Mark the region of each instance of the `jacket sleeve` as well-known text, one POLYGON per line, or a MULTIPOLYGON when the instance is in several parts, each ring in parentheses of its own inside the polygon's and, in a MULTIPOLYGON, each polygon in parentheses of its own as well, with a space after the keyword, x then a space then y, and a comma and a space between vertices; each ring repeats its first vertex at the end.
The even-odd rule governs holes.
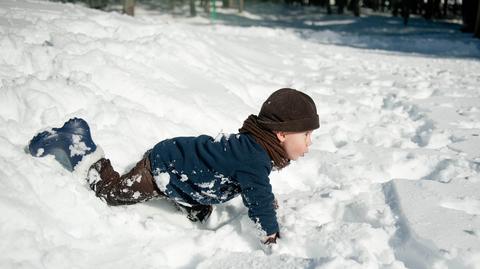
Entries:
POLYGON ((237 172, 237 179, 240 184, 242 191, 242 198, 245 205, 248 209, 248 214, 250 219, 261 226, 268 236, 269 235, 279 232, 279 228, 276 216, 276 212, 274 206, 274 196, 272 192, 272 188, 269 181, 267 168, 264 172, 262 168, 254 171, 245 171, 237 172))

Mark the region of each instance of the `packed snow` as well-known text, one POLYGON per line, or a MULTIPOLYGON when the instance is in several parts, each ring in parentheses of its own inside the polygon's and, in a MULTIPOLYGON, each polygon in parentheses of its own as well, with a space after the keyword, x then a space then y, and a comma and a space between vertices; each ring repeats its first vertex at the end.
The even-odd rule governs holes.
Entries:
MULTIPOLYGON (((271 4, 248 5, 243 14, 218 9, 217 21, 211 21, 204 15, 194 18, 166 14, 139 2, 135 17, 89 9, 82 6, 31 0, 2 0, 0 6, 0 268, 396 268, 480 268, 480 42, 458 31, 458 25, 412 18, 408 27, 403 27, 400 19, 378 14, 356 18, 349 16, 328 16, 314 9, 297 7, 290 10, 271 4), (25 147, 36 132, 63 125, 70 117, 81 117, 89 122, 94 139, 120 173, 128 171, 156 142, 170 137, 206 134, 235 133, 249 114, 256 114, 265 98, 273 91, 285 87, 292 87, 308 93, 316 102, 322 126, 313 133, 313 145, 307 155, 283 170, 271 173, 271 182, 279 204, 278 215, 282 238, 273 247, 261 244, 261 234, 249 218, 240 198, 215 207, 207 224, 192 223, 168 201, 161 199, 131 206, 109 207, 94 195, 81 172, 68 172, 51 156, 36 158, 26 153, 25 147)), ((168 179, 158 177, 159 184, 168 179)))

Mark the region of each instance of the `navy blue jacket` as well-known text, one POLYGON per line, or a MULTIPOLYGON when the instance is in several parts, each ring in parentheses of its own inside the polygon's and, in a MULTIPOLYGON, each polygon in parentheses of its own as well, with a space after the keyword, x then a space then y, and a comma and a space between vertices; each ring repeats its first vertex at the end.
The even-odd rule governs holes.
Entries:
POLYGON ((279 231, 274 204, 274 197, 268 177, 272 168, 272 162, 266 151, 249 134, 235 134, 214 139, 209 136, 204 135, 197 137, 180 137, 164 140, 155 145, 149 156, 154 176, 159 187, 169 197, 180 203, 193 205, 198 204, 211 205, 225 202, 241 194, 244 203, 248 210, 248 215, 254 222, 259 224, 268 235, 275 233, 279 231), (159 180, 166 172, 169 176, 169 180, 159 180))

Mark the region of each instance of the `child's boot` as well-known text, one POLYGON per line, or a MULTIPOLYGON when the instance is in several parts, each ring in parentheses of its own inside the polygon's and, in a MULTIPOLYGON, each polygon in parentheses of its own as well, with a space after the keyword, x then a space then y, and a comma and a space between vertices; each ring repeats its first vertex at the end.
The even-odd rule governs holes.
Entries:
POLYGON ((68 171, 73 171, 75 167, 83 158, 85 156, 95 151, 97 147, 91 138, 90 129, 86 121, 79 118, 73 118, 68 121, 60 128, 54 128, 40 133, 33 137, 29 144, 28 148, 31 155, 38 157, 42 157, 48 155, 54 155, 56 160, 62 164, 68 171))

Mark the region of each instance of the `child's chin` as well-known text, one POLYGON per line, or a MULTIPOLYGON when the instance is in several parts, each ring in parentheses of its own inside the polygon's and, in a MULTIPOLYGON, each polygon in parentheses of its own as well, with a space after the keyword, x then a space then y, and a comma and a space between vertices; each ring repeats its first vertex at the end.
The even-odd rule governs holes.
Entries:
POLYGON ((303 155, 296 156, 296 158, 294 159, 290 159, 293 160, 297 160, 303 157, 304 157, 305 154, 301 154, 303 155))

